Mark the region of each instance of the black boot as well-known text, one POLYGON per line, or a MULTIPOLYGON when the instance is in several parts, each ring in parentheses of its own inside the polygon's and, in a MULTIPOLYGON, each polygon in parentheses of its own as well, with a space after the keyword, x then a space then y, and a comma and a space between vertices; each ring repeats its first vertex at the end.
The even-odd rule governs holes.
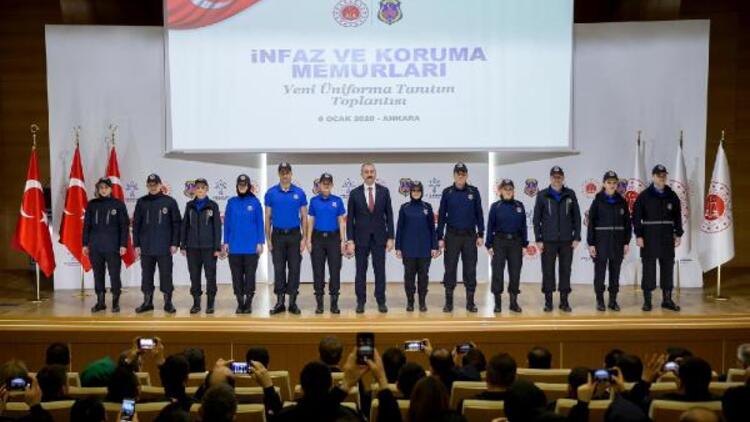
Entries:
MULTIPOLYGON (((324 311, 324 304, 323 295, 321 294, 319 295, 315 295, 316 301, 316 308, 315 313, 318 314, 322 314, 324 311)), ((290 302, 290 309, 291 307, 291 300, 290 302)))
POLYGON ((171 292, 169 293, 164 293, 164 306, 163 308, 165 312, 169 314, 173 314, 177 312, 172 302, 172 294, 171 292))
POLYGON ((602 312, 606 310, 603 292, 596 292, 596 310, 602 312))
POLYGON ((138 307, 135 310, 136 313, 141 313, 154 310, 153 303, 153 293, 144 293, 144 299, 142 304, 138 307))
POLYGON ((91 308, 91 312, 94 313, 101 311, 106 309, 105 298, 105 294, 104 292, 98 293, 97 291, 96 295, 97 297, 97 301, 95 305, 91 308))
POLYGON ((244 295, 240 294, 236 294, 237 303, 238 303, 237 307, 235 311, 236 314, 243 314, 245 310, 245 302, 244 295))
POLYGON ((419 297, 419 311, 421 312, 425 312, 428 310, 426 304, 426 294, 421 294, 420 292, 419 297))
POLYGON ((642 307, 642 311, 646 311, 647 312, 652 310, 652 291, 643 290, 643 294, 644 298, 644 303, 642 307))
POLYGON ((469 312, 474 313, 478 312, 478 310, 474 302, 474 292, 467 292, 466 306, 466 310, 469 312))
POLYGON ((502 308, 501 303, 501 294, 495 294, 494 297, 494 307, 493 312, 496 313, 500 313, 502 308))
POLYGON ((273 315, 284 312, 286 311, 285 302, 285 296, 282 292, 282 294, 277 294, 277 302, 270 312, 271 315, 273 315))
POLYGON ((201 295, 193 295, 193 305, 190 310, 190 313, 193 314, 199 313, 201 310, 201 303, 200 305, 201 299, 201 295))
POLYGON ((449 313, 453 311, 453 291, 451 290, 446 290, 445 295, 445 304, 442 312, 449 313))
POLYGON ((568 299, 568 293, 565 293, 561 292, 560 295, 560 302, 559 309, 563 311, 564 312, 571 312, 572 310, 569 304, 568 299))
POLYGON ((517 313, 523 312, 517 301, 518 295, 517 293, 511 293, 510 296, 510 310, 517 313))
POLYGON ((661 306, 662 308, 674 311, 680 311, 681 308, 672 300, 672 289, 662 289, 663 297, 661 306))
POLYGON ((545 299, 544 312, 551 312, 553 309, 553 297, 552 293, 545 293, 545 299))
POLYGON ((120 312, 120 308, 119 303, 120 294, 119 292, 117 293, 113 293, 112 296, 112 312, 114 313, 118 313, 120 312))
POLYGON ((297 315, 299 315, 301 312, 296 303, 297 294, 290 294, 289 297, 289 307, 288 309, 290 313, 297 315))
POLYGON ((617 302, 617 292, 614 292, 610 291, 609 294, 609 299, 608 308, 614 311, 620 311, 620 308, 617 302))
POLYGON ((211 294, 210 292, 208 295, 207 293, 207 303, 206 314, 213 314, 215 310, 214 308, 215 300, 215 293, 211 294))
POLYGON ((338 306, 338 300, 339 296, 340 295, 336 294, 330 296, 330 312, 333 314, 340 314, 340 310, 338 306))
POLYGON ((406 311, 409 312, 413 312, 414 310, 414 295, 412 292, 411 294, 407 294, 407 302, 406 311))
POLYGON ((254 295, 255 294, 249 294, 245 295, 243 314, 251 314, 252 312, 252 303, 254 295))

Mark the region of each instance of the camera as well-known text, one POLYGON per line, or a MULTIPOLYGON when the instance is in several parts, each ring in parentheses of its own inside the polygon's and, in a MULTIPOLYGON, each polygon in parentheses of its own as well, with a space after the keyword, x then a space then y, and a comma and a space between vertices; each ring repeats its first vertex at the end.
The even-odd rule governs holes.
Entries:
POLYGON ((151 350, 155 348, 157 343, 155 338, 143 337, 142 338, 138 338, 137 342, 137 346, 139 350, 151 350))
POLYGON ((424 350, 425 348, 425 342, 422 340, 408 340, 404 342, 403 346, 403 350, 406 352, 419 352, 424 350))
POLYGON ((374 359, 374 350, 375 346, 374 341, 374 333, 357 333, 356 337, 357 353, 357 364, 362 365, 366 365, 366 361, 374 359))

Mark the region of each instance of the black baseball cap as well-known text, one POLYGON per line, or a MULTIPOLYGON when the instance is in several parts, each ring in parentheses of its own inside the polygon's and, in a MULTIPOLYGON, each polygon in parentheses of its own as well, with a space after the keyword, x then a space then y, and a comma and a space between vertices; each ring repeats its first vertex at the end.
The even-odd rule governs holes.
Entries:
POLYGON ((107 177, 101 177, 97 182, 95 186, 98 188, 100 184, 104 184, 111 188, 112 187, 112 183, 110 179, 107 177))
POLYGON ((615 179, 619 180, 619 178, 615 171, 610 170, 606 172, 603 177, 603 181, 607 181, 609 179, 615 179))
POLYGON ((423 184, 420 182, 422 181, 414 180, 413 180, 410 185, 410 191, 413 190, 418 190, 421 192, 423 192, 423 184))
POLYGON ((292 170, 292 169, 291 165, 287 162, 280 162, 278 166, 278 172, 287 171, 291 172, 292 170))
POLYGON ((468 173, 468 169, 464 162, 459 162, 455 164, 453 172, 456 173, 462 172, 464 173, 468 173))
POLYGON ((556 165, 557 166, 553 166, 550 170, 550 176, 557 175, 559 174, 564 176, 564 172, 562 168, 561 167, 556 165))
POLYGON ((507 186, 509 186, 512 188, 514 188, 514 182, 510 179, 502 179, 500 186, 501 189, 507 186))
POLYGON ((194 184, 196 185, 201 184, 205 184, 203 185, 208 186, 208 183, 206 179, 204 178, 197 178, 196 180, 195 178, 194 184))
POLYGON ((244 174, 240 174, 237 178, 236 184, 239 185, 241 184, 250 185, 250 179, 248 175, 244 174))
POLYGON ((147 175, 147 179, 146 183, 149 184, 154 183, 158 183, 158 184, 162 183, 160 176, 154 173, 147 175))
POLYGON ((321 183, 325 181, 332 183, 333 183, 333 177, 330 173, 326 172, 320 175, 319 182, 321 183))
POLYGON ((652 170, 652 175, 654 175, 664 173, 668 173, 668 172, 665 166, 661 164, 657 164, 652 170))

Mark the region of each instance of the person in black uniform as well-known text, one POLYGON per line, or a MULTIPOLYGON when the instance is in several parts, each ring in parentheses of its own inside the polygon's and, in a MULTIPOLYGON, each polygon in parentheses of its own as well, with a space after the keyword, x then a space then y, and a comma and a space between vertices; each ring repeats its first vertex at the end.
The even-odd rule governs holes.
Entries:
POLYGON ((553 308, 552 295, 556 289, 555 270, 556 261, 559 257, 559 273, 560 309, 565 312, 571 312, 568 296, 571 290, 570 281, 573 252, 580 242, 581 221, 579 205, 574 191, 564 186, 564 171, 558 166, 553 166, 550 172, 550 186, 538 193, 535 205, 533 220, 536 244, 542 255, 541 260, 543 277, 542 290, 545 296, 544 312, 551 312, 553 308))
POLYGON ((331 174, 323 173, 319 179, 320 193, 311 199, 308 211, 307 248, 310 252, 312 265, 316 303, 316 315, 324 312, 323 297, 325 293, 325 265, 327 260, 330 280, 329 289, 331 299, 330 310, 332 314, 339 314, 338 300, 340 287, 340 274, 342 263, 342 256, 346 250, 346 227, 345 216, 346 212, 343 201, 340 197, 332 194, 333 178, 331 174))
POLYGON ((421 182, 415 180, 410 187, 410 201, 402 205, 399 211, 395 241, 396 257, 402 260, 404 267, 404 275, 407 304, 406 310, 411 313, 414 309, 414 295, 418 289, 419 307, 420 312, 427 312, 426 297, 428 290, 429 270, 431 259, 439 256, 439 247, 436 234, 434 213, 431 204, 422 200, 423 196, 423 186, 421 182), (419 281, 415 287, 415 276, 419 281))
POLYGON ((134 310, 137 314, 153 310, 154 275, 157 264, 159 269, 160 289, 164 296, 164 311, 168 313, 176 313, 172 302, 173 284, 172 272, 173 268, 173 256, 179 246, 181 216, 176 200, 162 192, 162 183, 160 177, 156 174, 152 174, 147 177, 148 194, 138 199, 135 208, 133 219, 133 239, 136 255, 140 256, 142 271, 141 289, 144 295, 144 302, 134 310))
POLYGON ((208 182, 203 178, 197 178, 194 183, 194 199, 187 203, 182 221, 181 232, 181 253, 187 256, 188 268, 191 281, 191 287, 190 291, 193 298, 193 305, 190 310, 191 315, 201 311, 201 298, 202 293, 201 285, 202 273, 205 269, 207 297, 206 314, 214 314, 215 297, 217 292, 216 275, 216 261, 222 250, 221 243, 221 218, 218 204, 207 197, 208 189, 208 182))
POLYGON ((525 207, 523 203, 514 199, 514 182, 509 179, 503 179, 500 184, 501 199, 491 205, 487 225, 486 247, 489 254, 492 258, 492 275, 491 288, 494 298, 494 312, 501 313, 501 298, 504 288, 504 273, 506 261, 508 265, 510 304, 511 312, 521 312, 522 310, 517 301, 520 290, 520 275, 523 258, 523 249, 529 245, 528 238, 525 207))
POLYGON ((652 184, 638 195, 633 208, 633 223, 637 245, 640 249, 643 268, 642 287, 644 295, 643 311, 652 311, 652 292, 656 287, 656 264, 658 259, 660 270, 660 286, 662 290, 662 308, 679 312, 680 308, 672 299, 673 280, 674 250, 680 245, 683 232, 680 200, 672 189, 666 185, 667 173, 666 167, 660 164, 654 167, 652 171, 652 184))
POLYGON ((609 297, 608 308, 615 311, 621 310, 616 300, 619 289, 619 279, 621 264, 624 257, 628 252, 632 229, 630 216, 627 202, 621 194, 616 190, 619 179, 616 173, 610 170, 603 177, 603 189, 596 196, 589 209, 588 216, 587 242, 589 246, 589 253, 594 263, 594 287, 598 311, 605 311, 604 293, 605 287, 605 272, 609 270, 609 297))
POLYGON ((459 162, 454 167, 453 175, 455 183, 443 190, 438 213, 437 233, 440 249, 445 251, 444 262, 445 270, 443 281, 445 289, 445 301, 444 312, 453 312, 453 294, 457 281, 457 271, 459 256, 463 261, 463 280, 466 290, 466 309, 470 312, 478 312, 474 299, 474 294, 476 287, 477 248, 483 245, 484 227, 484 222, 480 191, 474 186, 467 183, 468 169, 464 163, 459 162))
POLYGON ((100 178, 96 184, 96 197, 88 202, 85 213, 82 238, 83 254, 89 257, 94 273, 95 290, 98 302, 90 309, 95 313, 106 309, 105 300, 105 266, 109 273, 112 297, 112 312, 120 312, 119 299, 121 292, 121 256, 125 254, 128 240, 129 220, 125 204, 121 201, 111 197, 112 183, 108 178, 100 178))

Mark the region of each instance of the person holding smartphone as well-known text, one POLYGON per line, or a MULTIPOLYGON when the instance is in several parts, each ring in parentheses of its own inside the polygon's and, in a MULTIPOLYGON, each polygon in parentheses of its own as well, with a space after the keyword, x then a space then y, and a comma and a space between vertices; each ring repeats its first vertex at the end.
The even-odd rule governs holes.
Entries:
MULTIPOLYGON (((51 422, 54 420, 49 412, 41 406, 42 398, 42 391, 35 377, 29 376, 26 380, 26 384, 22 391, 24 392, 23 396, 23 400, 29 408, 29 414, 13 420, 20 422, 51 422)), ((7 380, 0 385, 0 415, 4 414, 6 404, 10 398, 10 391, 14 391, 8 385, 11 380, 7 380)), ((0 420, 11 420, 10 418, 6 419, 1 416, 0 420)))
POLYGON ((410 184, 410 201, 401 206, 398 217, 395 241, 396 257, 402 260, 404 267, 404 277, 407 302, 406 310, 411 313, 414 309, 414 295, 418 290, 419 306, 420 312, 427 312, 426 297, 428 292, 429 270, 431 259, 436 258, 440 254, 435 227, 435 222, 433 209, 430 203, 423 201, 423 186, 421 182, 415 181, 410 184), (418 281, 415 287, 415 277, 418 281))

